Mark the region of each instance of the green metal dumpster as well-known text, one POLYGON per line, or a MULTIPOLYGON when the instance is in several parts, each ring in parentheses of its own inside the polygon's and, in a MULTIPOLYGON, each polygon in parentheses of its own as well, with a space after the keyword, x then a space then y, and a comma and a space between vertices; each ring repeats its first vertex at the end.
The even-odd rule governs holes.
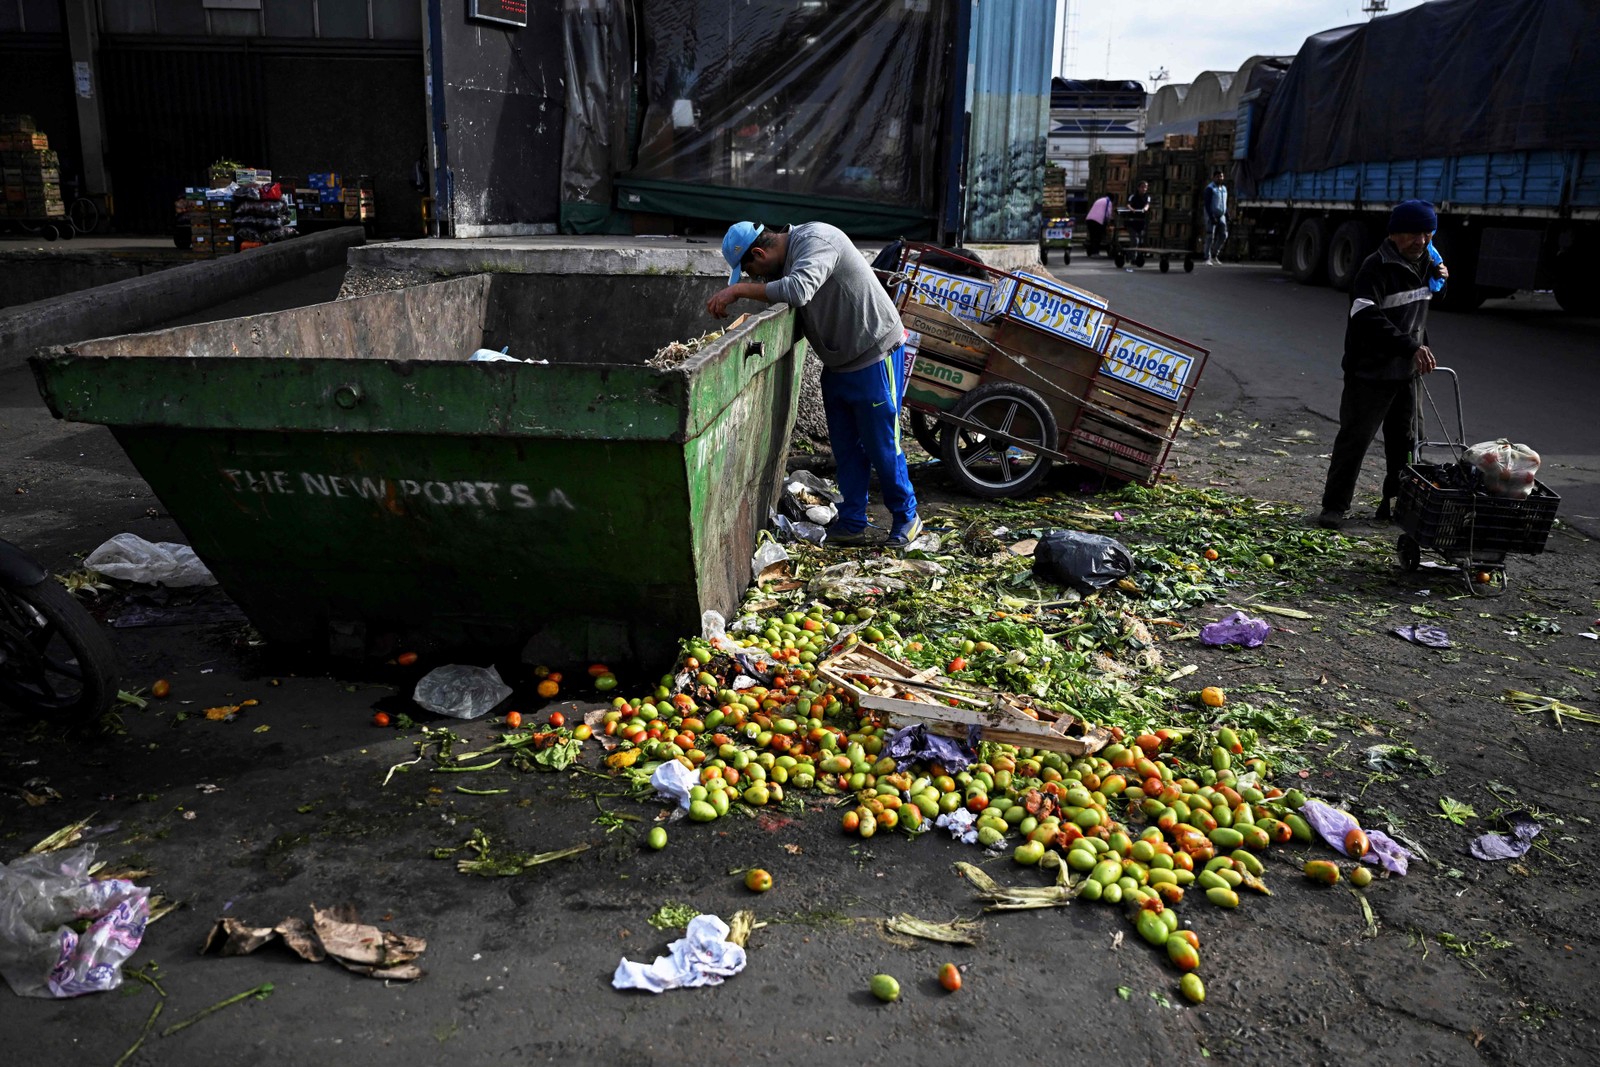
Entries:
POLYGON ((789 308, 766 308, 674 368, 646 365, 659 348, 718 326, 703 309, 718 280, 686 275, 558 275, 480 274, 295 310, 57 347, 31 360, 41 393, 58 418, 107 425, 223 587, 268 641, 380 655, 404 645, 522 647, 529 659, 657 661, 699 626, 703 610, 732 611, 748 583, 754 542, 777 495, 799 394, 803 349, 789 308), (534 363, 468 361, 474 350, 503 348, 534 363))

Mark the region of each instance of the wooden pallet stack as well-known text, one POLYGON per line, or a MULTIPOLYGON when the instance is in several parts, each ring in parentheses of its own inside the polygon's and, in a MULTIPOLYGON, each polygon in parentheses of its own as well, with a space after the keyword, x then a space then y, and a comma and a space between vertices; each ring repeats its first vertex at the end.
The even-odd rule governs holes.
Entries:
POLYGON ((1047 219, 1058 218, 1065 214, 1067 207, 1067 197, 1065 181, 1065 169, 1047 162, 1045 170, 1042 194, 1042 214, 1047 219))
POLYGON ((1097 153, 1089 157, 1089 172, 1086 193, 1091 204, 1106 194, 1114 194, 1119 205, 1125 205, 1129 194, 1133 191, 1132 176, 1135 158, 1132 154, 1117 154, 1097 153))

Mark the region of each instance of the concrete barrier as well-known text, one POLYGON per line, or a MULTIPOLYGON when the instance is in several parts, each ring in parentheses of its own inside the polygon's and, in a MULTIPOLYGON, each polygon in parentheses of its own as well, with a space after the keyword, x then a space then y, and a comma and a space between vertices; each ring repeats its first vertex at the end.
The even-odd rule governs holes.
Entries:
POLYGON ((365 243, 363 228, 354 224, 227 256, 180 265, 154 274, 131 278, 0 311, 0 370, 10 369, 45 346, 139 331, 273 285, 345 262, 350 249, 365 243))

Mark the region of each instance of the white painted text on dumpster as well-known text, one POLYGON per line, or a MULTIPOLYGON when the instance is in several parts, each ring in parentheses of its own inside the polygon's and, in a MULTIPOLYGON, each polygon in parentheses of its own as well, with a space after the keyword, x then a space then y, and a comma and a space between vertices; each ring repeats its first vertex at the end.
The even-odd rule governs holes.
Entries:
POLYGON ((562 489, 536 490, 526 484, 484 480, 426 480, 333 474, 302 471, 225 469, 220 472, 233 492, 285 496, 298 495, 316 498, 368 500, 387 505, 398 502, 422 502, 443 506, 459 506, 491 509, 514 508, 522 509, 555 508, 573 511, 576 507, 562 489))

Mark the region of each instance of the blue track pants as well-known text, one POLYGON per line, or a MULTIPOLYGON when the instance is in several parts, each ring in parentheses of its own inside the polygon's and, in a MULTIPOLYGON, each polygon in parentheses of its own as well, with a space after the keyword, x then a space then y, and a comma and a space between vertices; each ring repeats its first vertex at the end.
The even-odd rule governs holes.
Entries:
POLYGON ((877 471, 886 507, 898 527, 914 518, 918 507, 909 477, 900 434, 903 390, 907 375, 906 353, 903 343, 873 366, 849 373, 822 372, 821 387, 830 441, 837 466, 837 481, 843 500, 839 507, 838 530, 854 531, 867 526, 868 486, 872 469, 877 471))

